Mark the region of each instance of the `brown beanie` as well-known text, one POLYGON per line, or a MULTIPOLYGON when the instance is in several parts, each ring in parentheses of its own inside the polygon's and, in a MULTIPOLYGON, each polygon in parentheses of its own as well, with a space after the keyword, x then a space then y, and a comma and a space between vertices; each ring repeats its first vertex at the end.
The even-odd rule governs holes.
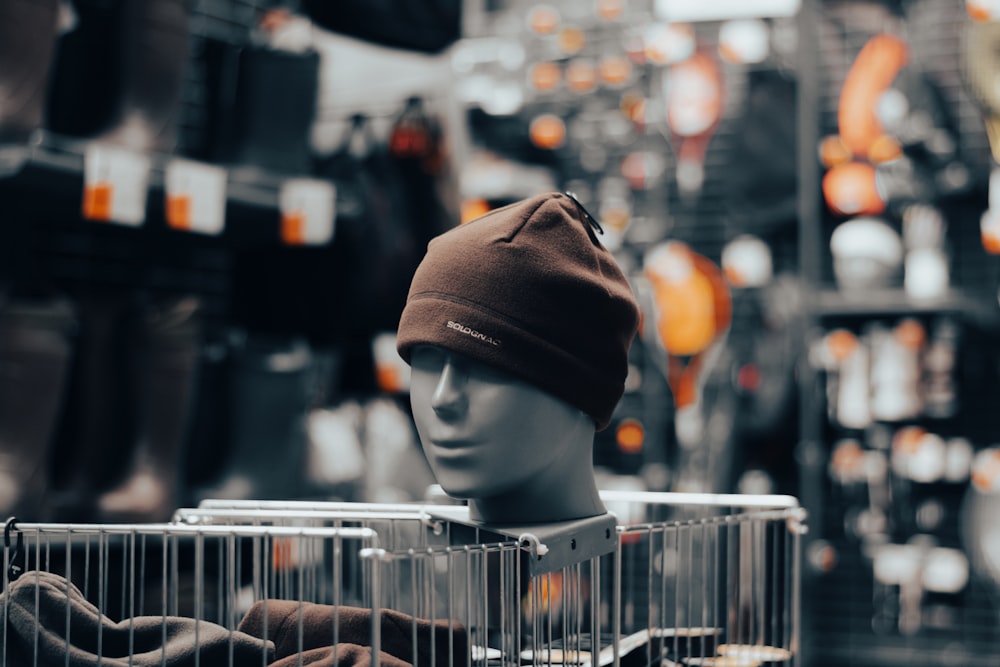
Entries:
POLYGON ((448 349, 512 374, 592 415, 598 431, 606 427, 623 392, 628 368, 628 351, 638 328, 639 310, 629 284, 610 252, 599 243, 593 221, 573 197, 550 192, 496 210, 434 238, 415 273, 399 325, 397 343, 400 355, 408 362, 414 345, 429 344, 448 349))

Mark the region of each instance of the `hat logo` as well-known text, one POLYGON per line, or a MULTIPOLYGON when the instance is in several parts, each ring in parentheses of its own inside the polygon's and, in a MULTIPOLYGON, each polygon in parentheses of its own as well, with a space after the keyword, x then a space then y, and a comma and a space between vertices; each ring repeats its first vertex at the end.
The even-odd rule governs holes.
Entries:
POLYGON ((446 326, 451 329, 472 337, 488 344, 499 347, 501 345, 501 341, 476 330, 454 321, 448 321, 446 326))

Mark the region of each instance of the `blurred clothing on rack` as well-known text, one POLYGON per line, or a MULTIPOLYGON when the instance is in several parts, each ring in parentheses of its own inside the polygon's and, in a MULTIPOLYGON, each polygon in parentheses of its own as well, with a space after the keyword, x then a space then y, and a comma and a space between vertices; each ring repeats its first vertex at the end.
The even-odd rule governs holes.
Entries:
POLYGON ((0 141, 23 141, 34 131, 40 128, 44 119, 49 73, 55 54, 59 0, 5 0, 0 6, 0 141))
POLYGON ((65 31, 58 41, 56 57, 48 89, 47 130, 74 137, 98 138, 138 151, 171 152, 176 145, 189 37, 187 0, 146 0, 139 2, 120 0, 75 0, 63 4, 65 31))
POLYGON ((317 24, 332 31, 385 46, 430 53, 440 52, 459 39, 461 32, 462 0, 403 1, 393 0, 342 0, 338 2, 329 2, 325 0, 303 0, 302 9, 317 24))
POLYGON ((13 300, 0 302, 0 515, 37 519, 48 499, 55 427, 63 407, 77 324, 75 309, 71 303, 62 299, 38 301, 13 300))
POLYGON ((201 341, 201 303, 194 297, 156 297, 140 294, 90 295, 79 302, 80 333, 76 341, 66 408, 57 423, 56 454, 52 462, 54 516, 63 520, 110 520, 155 521, 169 519, 179 497, 180 473, 186 452, 201 341))

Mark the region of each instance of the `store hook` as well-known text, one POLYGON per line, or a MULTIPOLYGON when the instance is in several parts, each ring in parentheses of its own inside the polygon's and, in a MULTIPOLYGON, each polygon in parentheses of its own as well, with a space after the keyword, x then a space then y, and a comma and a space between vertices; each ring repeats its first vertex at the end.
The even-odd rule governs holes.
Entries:
MULTIPOLYGON (((24 547, 24 542, 23 533, 18 530, 16 545, 13 554, 9 557, 7 575, 8 582, 16 581, 23 571, 23 566, 18 562, 23 555, 24 547)), ((5 525, 4 532, 4 544, 5 550, 9 550, 11 545, 11 532, 17 530, 16 525, 17 519, 14 517, 9 517, 5 525)))

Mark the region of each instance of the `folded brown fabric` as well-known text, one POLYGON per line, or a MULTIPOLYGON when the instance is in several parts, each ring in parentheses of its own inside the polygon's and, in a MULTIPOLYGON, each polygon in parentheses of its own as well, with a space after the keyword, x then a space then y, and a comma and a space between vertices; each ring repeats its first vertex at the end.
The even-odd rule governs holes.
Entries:
MULTIPOLYGON (((312 667, 368 667, 372 664, 370 647, 352 644, 338 643, 337 645, 311 649, 301 653, 293 654, 271 663, 268 667, 296 667, 308 665, 312 667)), ((411 667, 410 664, 396 657, 381 651, 379 653, 380 667, 411 667)))
MULTIPOLYGON (((334 644, 352 644, 364 647, 371 647, 372 611, 366 608, 271 599, 259 601, 248 610, 238 626, 239 631, 253 636, 272 640, 275 645, 275 659, 280 659, 317 648, 330 647, 334 644)), ((439 620, 420 619, 394 610, 384 609, 380 613, 381 651, 415 667, 448 667, 453 664, 464 664, 469 650, 467 634, 461 623, 439 620)))
POLYGON ((226 665, 254 667, 273 660, 273 643, 205 621, 182 617, 160 616, 143 616, 114 622, 88 601, 74 585, 63 577, 46 572, 29 571, 22 574, 0 597, 0 610, 6 609, 7 635, 12 654, 19 652, 35 667, 91 667, 99 662, 109 667, 156 667, 193 667, 197 658, 202 665, 226 665))

